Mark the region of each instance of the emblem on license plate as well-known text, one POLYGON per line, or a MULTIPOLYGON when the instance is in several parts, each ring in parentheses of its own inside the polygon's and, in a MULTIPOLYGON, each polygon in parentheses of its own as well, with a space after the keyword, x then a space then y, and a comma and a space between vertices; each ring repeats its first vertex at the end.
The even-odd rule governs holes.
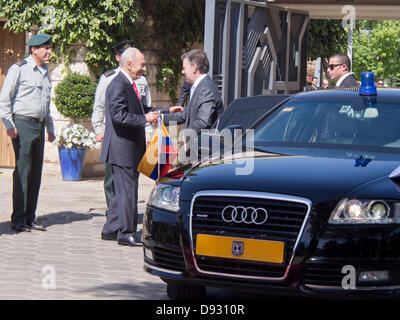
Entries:
POLYGON ((244 242, 240 241, 232 241, 232 254, 235 256, 241 256, 243 254, 244 250, 244 242))

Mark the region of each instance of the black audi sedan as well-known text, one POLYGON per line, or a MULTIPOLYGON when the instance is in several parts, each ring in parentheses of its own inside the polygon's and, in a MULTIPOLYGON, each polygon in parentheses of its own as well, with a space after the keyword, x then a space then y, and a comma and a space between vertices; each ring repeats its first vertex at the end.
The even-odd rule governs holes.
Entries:
POLYGON ((376 89, 373 84, 363 83, 360 90, 332 90, 295 94, 275 107, 253 126, 253 130, 242 137, 240 152, 212 158, 177 171, 175 177, 160 179, 151 193, 143 223, 144 269, 167 283, 168 296, 174 299, 199 298, 206 293, 206 286, 222 287, 274 294, 296 294, 310 296, 359 297, 374 296, 393 297, 400 296, 400 89, 376 89))

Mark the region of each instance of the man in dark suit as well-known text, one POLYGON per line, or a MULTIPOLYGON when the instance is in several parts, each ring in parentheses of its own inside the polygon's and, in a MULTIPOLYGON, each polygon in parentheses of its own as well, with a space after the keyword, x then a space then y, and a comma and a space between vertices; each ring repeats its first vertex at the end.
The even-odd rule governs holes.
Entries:
MULTIPOLYGON (((207 74, 209 70, 209 62, 206 54, 200 50, 193 50, 182 55, 183 64, 182 71, 186 81, 191 84, 190 93, 190 99, 188 104, 183 111, 172 114, 168 114, 164 116, 164 124, 170 124, 173 122, 180 124, 185 123, 187 129, 192 129, 198 136, 203 129, 209 129, 221 114, 224 108, 221 96, 216 86, 212 80, 207 74)), ((186 139, 188 143, 188 136, 186 139)))
POLYGON ((316 77, 312 77, 311 85, 307 87, 306 91, 314 91, 319 89, 318 84, 318 78, 316 77))
POLYGON ((351 63, 350 58, 345 54, 339 53, 330 57, 327 71, 331 80, 336 80, 336 87, 357 87, 358 85, 353 72, 351 72, 351 63))
POLYGON ((192 83, 187 82, 186 78, 180 90, 180 92, 176 106, 184 106, 189 98, 191 89, 192 83))
MULTIPOLYGON (((121 56, 121 70, 111 82, 107 88, 105 106, 106 124, 100 160, 111 164, 114 177, 114 193, 111 197, 107 219, 102 231, 102 240, 118 240, 118 245, 141 246, 141 240, 137 233, 138 213, 137 203, 138 199, 138 182, 139 174, 137 170, 138 165, 144 154, 146 146, 145 139, 145 127, 147 122, 155 122, 158 118, 158 112, 153 108, 142 106, 137 88, 134 81, 139 78, 146 69, 144 56, 137 48, 127 48, 121 56)), ((171 112, 182 110, 182 108, 173 107, 162 111, 171 112)))

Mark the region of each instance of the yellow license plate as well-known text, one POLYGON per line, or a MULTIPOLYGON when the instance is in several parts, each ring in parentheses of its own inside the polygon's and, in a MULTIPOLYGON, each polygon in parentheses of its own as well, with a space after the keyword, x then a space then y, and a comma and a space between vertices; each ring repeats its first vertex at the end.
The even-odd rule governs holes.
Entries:
POLYGON ((261 240, 242 238, 219 236, 199 234, 198 233, 196 243, 196 255, 245 260, 256 261, 282 264, 284 255, 284 242, 277 241, 261 240))

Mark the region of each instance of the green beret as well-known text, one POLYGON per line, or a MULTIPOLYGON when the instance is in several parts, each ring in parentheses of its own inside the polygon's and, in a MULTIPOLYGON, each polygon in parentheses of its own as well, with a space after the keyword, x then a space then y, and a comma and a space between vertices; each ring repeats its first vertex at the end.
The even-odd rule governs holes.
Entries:
POLYGON ((29 40, 28 45, 30 47, 35 46, 39 46, 43 44, 47 43, 51 44, 51 36, 47 34, 43 33, 44 34, 39 34, 35 35, 29 40))

